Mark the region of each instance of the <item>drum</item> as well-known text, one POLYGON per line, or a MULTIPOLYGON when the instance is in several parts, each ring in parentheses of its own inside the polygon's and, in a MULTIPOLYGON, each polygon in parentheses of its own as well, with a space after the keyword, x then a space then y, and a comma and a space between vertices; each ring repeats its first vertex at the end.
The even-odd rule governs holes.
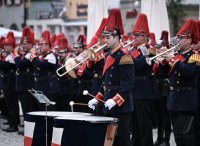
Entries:
POLYGON ((107 130, 107 126, 112 123, 117 123, 118 119, 109 117, 91 116, 67 116, 63 117, 59 117, 55 118, 53 129, 52 144, 51 146, 103 146, 104 144, 106 134, 107 130))
MULTIPOLYGON (((25 124, 24 133, 24 146, 46 146, 46 112, 44 111, 40 111, 42 112, 31 112, 26 114, 24 124, 25 124)), ((54 118, 60 116, 71 116, 69 117, 76 116, 88 116, 92 114, 88 113, 70 112, 54 112, 50 111, 52 112, 47 112, 47 140, 48 146, 52 145, 51 144, 53 127, 54 119, 54 118)))

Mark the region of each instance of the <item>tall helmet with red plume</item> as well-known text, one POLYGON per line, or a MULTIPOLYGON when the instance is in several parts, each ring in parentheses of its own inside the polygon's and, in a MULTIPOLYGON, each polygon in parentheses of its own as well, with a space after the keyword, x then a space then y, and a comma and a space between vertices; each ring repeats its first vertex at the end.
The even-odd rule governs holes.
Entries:
POLYGON ((34 44, 34 34, 31 30, 30 27, 24 27, 23 29, 22 36, 20 40, 20 44, 24 44, 29 43, 34 44))
POLYGON ((77 37, 79 38, 77 40, 73 45, 73 47, 76 48, 85 48, 86 44, 86 36, 85 36, 81 34, 77 37))
POLYGON ((142 13, 138 15, 136 22, 132 30, 132 33, 135 34, 144 34, 149 37, 150 36, 150 32, 149 29, 147 16, 144 14, 142 13))
POLYGON ((103 18, 99 27, 95 34, 98 38, 99 37, 104 29, 107 21, 108 19, 107 18, 103 18))
POLYGON ((181 28, 178 32, 177 35, 177 37, 183 37, 190 38, 192 39, 192 43, 195 44, 197 44, 199 39, 199 30, 198 25, 196 21, 192 19, 188 19, 181 28))
POLYGON ((3 49, 3 44, 5 37, 1 37, 0 40, 0 49, 3 49))
POLYGON ((161 36, 157 43, 168 48, 169 48, 169 38, 168 40, 169 35, 168 31, 163 30, 161 34, 161 36))
POLYGON ((104 35, 123 35, 124 33, 124 31, 122 21, 121 13, 119 9, 112 9, 109 14, 109 16, 104 28, 104 31, 101 33, 104 35))
POLYGON ((10 45, 13 46, 14 49, 16 46, 16 40, 14 36, 14 33, 10 31, 10 33, 9 31, 6 37, 3 42, 5 46, 6 45, 10 45))
POLYGON ((63 37, 60 37, 58 40, 58 52, 67 52, 65 51, 69 52, 70 51, 70 47, 69 47, 67 38, 63 37))
POLYGON ((47 45, 51 46, 50 33, 50 32, 46 30, 46 31, 43 32, 39 41, 39 44, 49 44, 47 45))
POLYGON ((57 38, 57 35, 55 34, 53 34, 50 39, 51 41, 51 45, 54 46, 57 38))
POLYGON ((156 40, 155 35, 153 32, 151 32, 149 37, 150 39, 150 45, 154 46, 156 44, 156 40))

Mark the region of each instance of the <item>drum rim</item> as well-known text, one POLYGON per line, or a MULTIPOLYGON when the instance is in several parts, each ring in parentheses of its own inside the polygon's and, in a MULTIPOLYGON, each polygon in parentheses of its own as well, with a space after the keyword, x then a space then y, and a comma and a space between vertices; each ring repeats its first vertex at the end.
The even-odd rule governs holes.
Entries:
POLYGON ((95 116, 75 116, 71 117, 65 116, 59 116, 54 119, 56 120, 68 120, 73 121, 77 120, 78 121, 82 121, 92 123, 117 123, 119 121, 118 118, 112 117, 95 116), (100 118, 104 119, 104 122, 103 120, 101 121, 96 121, 92 118, 100 118), (81 119, 74 119, 76 118, 83 118, 81 119), (105 120, 107 118, 111 120, 105 120), (67 119, 68 118, 70 119, 67 119))

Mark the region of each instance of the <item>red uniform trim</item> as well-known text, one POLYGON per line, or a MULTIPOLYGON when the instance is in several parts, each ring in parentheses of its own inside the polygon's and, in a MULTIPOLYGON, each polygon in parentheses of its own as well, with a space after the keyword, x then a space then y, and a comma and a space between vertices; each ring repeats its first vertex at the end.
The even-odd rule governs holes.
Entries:
POLYGON ((118 106, 120 106, 126 101, 120 96, 122 95, 119 95, 118 93, 112 98, 118 106))
POLYGON ((116 58, 114 58, 109 55, 106 60, 104 67, 102 76, 103 76, 107 69, 111 66, 112 66, 113 62, 114 64, 115 59, 116 58))
POLYGON ((136 49, 134 49, 131 53, 131 55, 134 59, 138 57, 140 54, 140 52, 136 49))

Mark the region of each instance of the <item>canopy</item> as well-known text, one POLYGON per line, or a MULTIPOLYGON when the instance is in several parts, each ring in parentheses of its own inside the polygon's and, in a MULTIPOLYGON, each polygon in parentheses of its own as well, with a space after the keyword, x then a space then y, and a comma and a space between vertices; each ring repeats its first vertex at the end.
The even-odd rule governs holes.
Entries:
POLYGON ((163 30, 165 30, 169 32, 169 37, 170 35, 169 25, 168 12, 167 14, 166 0, 142 0, 141 3, 141 12, 147 15, 148 19, 149 26, 150 32, 151 32, 155 33, 156 39, 159 39, 163 30))
POLYGON ((20 38, 22 36, 22 32, 9 29, 8 28, 0 27, 0 36, 2 36, 6 37, 7 33, 10 31, 12 31, 13 32, 15 37, 18 38, 20 38))
POLYGON ((88 0, 88 16, 87 20, 88 18, 87 34, 87 42, 89 43, 94 35, 95 35, 95 33, 99 27, 100 24, 103 18, 108 16, 108 12, 106 2, 106 0, 88 0))

